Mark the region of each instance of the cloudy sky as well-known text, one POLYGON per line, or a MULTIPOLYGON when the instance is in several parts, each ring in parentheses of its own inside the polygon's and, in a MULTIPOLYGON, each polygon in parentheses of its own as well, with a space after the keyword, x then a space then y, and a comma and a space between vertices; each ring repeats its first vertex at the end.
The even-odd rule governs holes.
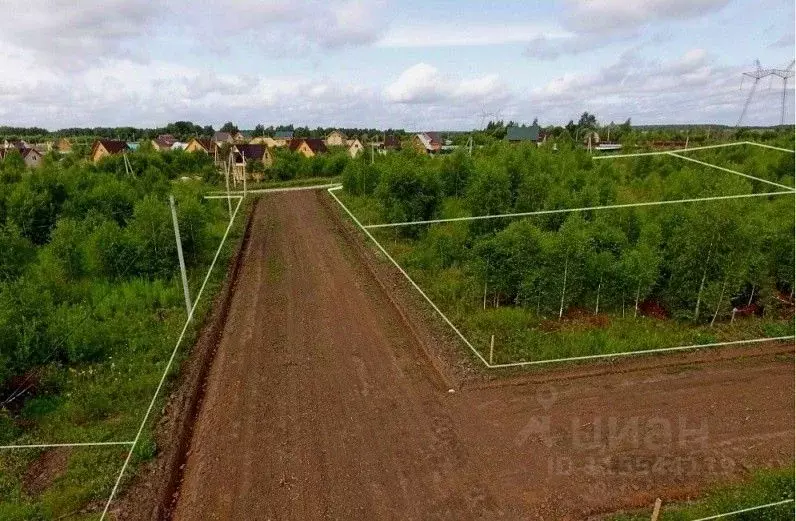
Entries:
MULTIPOLYGON (((758 57, 765 67, 785 67, 794 56, 794 0, 563 0, 558 2, 447 0, 203 0, 160 2, 149 0, 0 0, 0 125, 60 127, 129 125, 152 127, 180 119, 217 126, 230 119, 242 128, 291 122, 297 125, 423 129, 471 129, 498 113, 502 119, 529 122, 537 116, 541 124, 562 124, 586 110, 596 113, 600 122, 632 120, 635 124, 705 122, 735 124, 752 83, 746 80, 741 91, 741 76, 758 57)), ((748 124, 778 124, 783 82, 762 80, 749 112, 748 124)), ((793 88, 788 91, 788 118, 793 121, 793 88)))

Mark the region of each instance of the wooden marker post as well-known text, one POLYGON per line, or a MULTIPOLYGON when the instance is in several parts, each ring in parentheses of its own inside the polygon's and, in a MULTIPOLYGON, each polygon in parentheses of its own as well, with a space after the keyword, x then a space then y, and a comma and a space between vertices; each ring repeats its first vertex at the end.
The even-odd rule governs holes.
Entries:
POLYGON ((176 211, 174 196, 170 194, 169 198, 177 248, 178 257, 181 274, 183 288, 187 314, 190 318, 192 306, 189 291, 187 276, 182 247, 178 221, 176 211))

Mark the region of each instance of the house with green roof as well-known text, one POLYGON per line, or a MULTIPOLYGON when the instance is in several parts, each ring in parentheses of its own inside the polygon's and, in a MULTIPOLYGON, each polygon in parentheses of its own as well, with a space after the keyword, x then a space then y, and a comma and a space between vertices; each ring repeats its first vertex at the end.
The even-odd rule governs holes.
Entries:
POLYGON ((535 120, 533 124, 529 126, 523 125, 520 126, 512 125, 507 128, 506 140, 512 143, 521 142, 533 142, 538 143, 542 142, 544 137, 539 126, 535 120))

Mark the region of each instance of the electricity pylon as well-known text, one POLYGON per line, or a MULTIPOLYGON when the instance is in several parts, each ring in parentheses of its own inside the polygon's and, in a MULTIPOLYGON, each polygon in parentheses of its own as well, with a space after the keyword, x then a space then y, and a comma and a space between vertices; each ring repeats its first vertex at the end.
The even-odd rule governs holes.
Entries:
POLYGON ((751 77, 754 81, 752 87, 743 108, 742 112, 736 125, 736 128, 740 126, 745 116, 759 82, 762 78, 774 75, 775 73, 775 69, 763 69, 760 64, 759 60, 755 60, 756 70, 749 72, 744 72, 742 77, 741 88, 742 89, 745 77, 751 77))
POLYGON ((785 124, 786 105, 787 95, 787 88, 788 80, 794 77, 794 65, 796 64, 796 60, 793 60, 786 69, 773 69, 771 74, 780 77, 783 81, 783 91, 781 111, 781 125, 785 124))

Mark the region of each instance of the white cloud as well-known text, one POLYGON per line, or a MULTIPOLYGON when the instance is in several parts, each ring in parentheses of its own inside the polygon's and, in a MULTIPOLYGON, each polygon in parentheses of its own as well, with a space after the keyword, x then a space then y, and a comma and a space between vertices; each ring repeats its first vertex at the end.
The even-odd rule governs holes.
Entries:
POLYGON ((768 46, 771 48, 787 48, 792 49, 796 43, 796 34, 792 31, 784 34, 779 38, 768 46))
POLYGON ((210 40, 222 48, 238 45, 251 45, 265 48, 274 53, 287 53, 304 51, 311 48, 336 49, 373 43, 379 38, 387 24, 385 0, 348 0, 331 2, 318 0, 267 1, 257 0, 229 0, 224 2, 209 3, 199 9, 187 8, 183 13, 193 27, 194 37, 201 41, 210 40), (230 39, 232 33, 235 37, 230 39))
POLYGON ((656 21, 694 18, 719 10, 728 4, 730 0, 573 0, 569 1, 572 11, 569 25, 584 32, 615 32, 625 29, 638 27, 656 21))
POLYGON ((449 75, 445 75, 434 66, 421 62, 403 71, 399 77, 385 88, 384 93, 386 100, 393 103, 412 104, 443 103, 484 102, 497 100, 508 96, 508 89, 498 76, 494 74, 473 78, 462 79, 449 75))
POLYGON ((636 39, 647 34, 650 25, 695 18, 719 11, 728 4, 730 0, 567 0, 567 15, 562 23, 569 32, 561 35, 541 35, 533 39, 526 49, 525 54, 531 57, 546 60, 554 59, 560 56, 580 54, 624 40, 636 39))
MULTIPOLYGON (((560 121, 576 118, 578 113, 586 110, 596 112, 603 122, 612 120, 621 121, 628 118, 649 123, 704 122, 718 121, 735 124, 749 90, 739 91, 738 85, 741 69, 717 65, 713 57, 703 49, 696 48, 671 61, 644 60, 635 49, 624 53, 614 63, 594 71, 564 74, 531 92, 523 109, 560 121)), ((754 124, 770 124, 779 120, 781 86, 779 92, 758 91, 745 123, 754 124)), ((792 118, 793 104, 788 107, 788 115, 792 118)))
POLYGON ((30 57, 51 65, 57 65, 62 68, 84 67, 87 62, 123 54, 131 57, 136 55, 136 50, 131 43, 145 35, 160 14, 167 10, 161 6, 154 7, 147 0, 99 0, 89 3, 75 2, 71 0, 33 0, 25 4, 6 9, 0 19, 0 43, 22 47, 31 53, 30 57))
POLYGON ((400 48, 425 47, 448 47, 494 45, 517 43, 526 43, 541 37, 561 37, 569 34, 553 26, 531 23, 481 24, 457 25, 446 23, 442 25, 423 23, 389 28, 377 43, 379 47, 400 48))
MULTIPOLYGON (((348 0, 328 2, 319 0, 240 0, 188 2, 184 0, 155 4, 148 0, 93 0, 89 2, 76 2, 72 0, 32 0, 26 4, 9 9, 0 18, 0 44, 25 48, 29 57, 43 64, 65 70, 78 70, 94 66, 100 61, 119 58, 132 59, 143 62, 160 57, 147 54, 147 44, 154 38, 168 38, 176 35, 193 43, 195 48, 223 52, 234 46, 256 46, 277 54, 316 49, 328 50, 373 43, 379 38, 387 24, 385 0, 348 0)), ((168 52, 167 48, 155 52, 168 52)))

